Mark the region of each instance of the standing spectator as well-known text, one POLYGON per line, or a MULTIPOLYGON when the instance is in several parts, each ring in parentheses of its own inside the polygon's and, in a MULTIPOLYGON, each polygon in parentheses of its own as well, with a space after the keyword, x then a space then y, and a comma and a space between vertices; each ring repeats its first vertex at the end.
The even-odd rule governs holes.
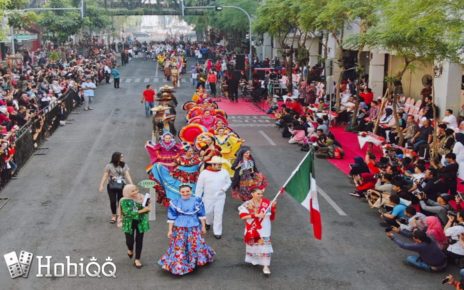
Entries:
POLYGON ((153 111, 151 109, 155 108, 154 107, 155 98, 156 92, 151 85, 147 85, 145 90, 143 92, 142 96, 141 103, 144 103, 146 117, 148 117, 151 115, 153 115, 153 111))
POLYGON ((139 269, 142 267, 140 259, 142 250, 144 233, 148 231, 150 228, 148 220, 148 212, 152 209, 150 204, 143 205, 144 197, 139 191, 137 187, 133 184, 124 185, 123 196, 120 201, 120 208, 119 212, 120 216, 118 223, 118 226, 122 227, 122 230, 125 234, 128 251, 127 253, 130 259, 132 258, 134 253, 134 241, 135 243, 135 255, 134 266, 139 269))
POLYGON ((101 192, 103 192, 105 182, 107 182, 107 190, 109 197, 112 216, 110 223, 115 224, 117 217, 117 205, 122 196, 122 192, 125 184, 132 184, 132 180, 129 172, 129 168, 124 161, 124 157, 122 153, 118 152, 114 152, 111 157, 111 161, 105 166, 103 175, 100 183, 99 190, 101 192))
POLYGON ((216 89, 217 77, 216 73, 214 71, 210 71, 207 77, 207 82, 209 83, 211 94, 214 97, 216 97, 217 91, 216 89))
POLYGON ((453 153, 455 154, 456 158, 456 162, 457 162, 459 166, 458 171, 458 177, 462 180, 464 180, 464 134, 462 133, 456 133, 455 136, 456 141, 453 148, 453 153))
POLYGON ((90 77, 87 77, 85 83, 84 81, 81 85, 82 91, 83 89, 84 105, 84 109, 85 111, 89 110, 93 110, 93 108, 91 108, 89 104, 91 103, 94 96, 95 95, 94 92, 96 88, 96 87, 95 83, 93 83, 90 77))
POLYGON ((113 66, 112 71, 111 69, 111 74, 113 77, 114 84, 114 88, 119 88, 120 86, 120 73, 116 66, 113 66))

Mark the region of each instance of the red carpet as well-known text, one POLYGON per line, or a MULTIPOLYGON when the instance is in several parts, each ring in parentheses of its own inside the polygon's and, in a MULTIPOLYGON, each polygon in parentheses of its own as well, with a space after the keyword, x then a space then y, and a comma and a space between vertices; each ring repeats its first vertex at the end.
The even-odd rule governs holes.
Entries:
MULTIPOLYGON (((356 133, 346 132, 344 127, 333 127, 329 130, 334 134, 337 141, 341 144, 344 151, 345 155, 343 159, 329 159, 327 160, 340 170, 346 174, 348 174, 350 170, 349 164, 354 163, 354 157, 360 156, 364 159, 367 150, 366 146, 362 149, 360 148, 356 133)), ((374 149, 374 152, 377 156, 378 159, 380 155, 380 151, 374 149)))
POLYGON ((222 98, 218 103, 220 109, 224 110, 228 115, 266 115, 265 111, 268 107, 260 106, 260 108, 256 105, 251 102, 249 102, 241 100, 240 99, 238 103, 233 103, 228 100, 229 99, 222 98), (263 110, 260 109, 261 107, 263 110))

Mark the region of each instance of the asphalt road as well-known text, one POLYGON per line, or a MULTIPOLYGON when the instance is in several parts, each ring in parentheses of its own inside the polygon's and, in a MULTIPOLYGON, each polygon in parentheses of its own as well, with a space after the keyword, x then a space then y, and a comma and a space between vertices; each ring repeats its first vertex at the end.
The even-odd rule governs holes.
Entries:
MULTIPOLYGON (((114 151, 123 151, 135 183, 147 177, 144 170, 149 161, 143 145, 150 136, 151 123, 144 115, 143 106, 139 103, 140 94, 146 84, 151 83, 158 87, 162 85, 161 73, 157 76, 154 63, 141 60, 135 60, 122 69, 121 87, 118 91, 108 84, 98 87, 93 111, 78 111, 70 116, 70 123, 59 129, 44 145, 46 155, 33 156, 19 174, 18 179, 14 180, 0 193, 0 197, 9 197, 9 202, 0 211, 0 253, 25 250, 41 256, 52 256, 52 262, 65 262, 65 257, 70 256, 72 262, 79 262, 82 257, 86 265, 93 256, 102 264, 110 256, 117 267, 116 278, 58 278, 37 278, 37 259, 33 263, 29 278, 10 279, 6 266, 0 266, 0 289, 195 289, 439 289, 445 289, 440 284, 442 274, 424 273, 404 265, 401 260, 409 253, 398 248, 386 238, 376 213, 368 208, 367 204, 346 194, 353 188, 345 176, 325 160, 317 160, 316 167, 317 183, 347 215, 342 217, 321 195, 319 200, 323 221, 323 241, 316 241, 312 236, 308 213, 287 195, 279 199, 277 219, 273 225, 273 239, 272 276, 266 279, 259 268, 244 264, 243 225, 237 214, 238 202, 228 197, 224 219, 224 234, 222 240, 215 240, 209 232, 205 239, 217 252, 216 262, 184 277, 174 277, 154 264, 167 248, 165 209, 157 206, 157 220, 150 223, 152 228, 145 236, 142 257, 143 269, 135 269, 127 257, 123 233, 114 225, 109 224, 110 212, 107 193, 98 193, 98 185, 105 165, 114 151)), ((272 197, 304 155, 296 145, 290 145, 281 137, 278 129, 269 125, 251 126, 243 124, 243 117, 231 117, 231 124, 252 148, 259 167, 269 178, 268 197, 272 197)), ((192 90, 187 82, 176 92, 181 104, 191 97, 192 90)), ((177 127, 183 124, 180 107, 177 127)), ((269 124, 269 120, 262 118, 262 124, 269 124)))

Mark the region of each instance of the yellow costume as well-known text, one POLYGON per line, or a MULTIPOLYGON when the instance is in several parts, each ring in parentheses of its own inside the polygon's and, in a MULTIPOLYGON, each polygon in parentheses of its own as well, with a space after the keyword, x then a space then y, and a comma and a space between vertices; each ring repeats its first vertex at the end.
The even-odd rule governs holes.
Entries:
MULTIPOLYGON (((228 160, 231 165, 235 162, 236 154, 240 148, 243 142, 242 139, 238 138, 234 133, 231 134, 225 134, 221 136, 219 135, 215 135, 216 143, 221 149, 221 154, 224 159, 228 160)), ((232 178, 234 176, 234 172, 231 167, 231 166, 227 164, 223 164, 223 168, 227 170, 232 178)))

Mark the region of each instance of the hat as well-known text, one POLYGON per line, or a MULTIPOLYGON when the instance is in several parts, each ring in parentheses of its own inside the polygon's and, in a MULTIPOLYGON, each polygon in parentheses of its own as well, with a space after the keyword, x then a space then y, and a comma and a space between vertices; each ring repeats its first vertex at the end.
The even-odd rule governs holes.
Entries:
POLYGON ((173 92, 174 89, 175 88, 168 85, 163 85, 165 86, 160 87, 160 92, 173 92))
POLYGON ((210 160, 205 163, 212 164, 228 164, 230 167, 230 165, 229 161, 219 156, 213 156, 210 160))
POLYGON ((166 106, 158 105, 160 106, 157 106, 151 109, 151 111, 156 111, 154 112, 159 111, 170 109, 170 107, 166 106))

